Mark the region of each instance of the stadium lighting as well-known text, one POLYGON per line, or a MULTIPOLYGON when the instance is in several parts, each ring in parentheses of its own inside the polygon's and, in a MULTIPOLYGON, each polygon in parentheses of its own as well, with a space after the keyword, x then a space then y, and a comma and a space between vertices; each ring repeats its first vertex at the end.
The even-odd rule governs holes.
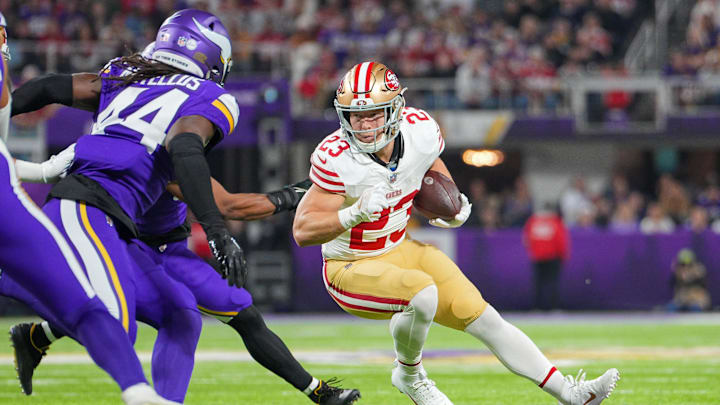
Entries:
POLYGON ((468 149, 463 152, 462 159, 465 164, 477 167, 493 167, 499 165, 504 161, 505 157, 503 152, 498 150, 480 150, 468 149))

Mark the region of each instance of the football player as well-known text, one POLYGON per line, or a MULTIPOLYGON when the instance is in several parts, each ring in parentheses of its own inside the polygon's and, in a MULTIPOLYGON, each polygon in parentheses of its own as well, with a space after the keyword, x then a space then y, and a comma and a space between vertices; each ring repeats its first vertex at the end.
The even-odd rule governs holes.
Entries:
MULTIPOLYGON (((311 376, 296 360, 282 341, 265 324, 261 314, 252 304, 252 298, 245 289, 228 285, 213 268, 186 247, 189 228, 186 224, 186 205, 169 193, 164 193, 151 209, 137 220, 141 240, 151 247, 149 254, 155 262, 162 263, 165 271, 191 289, 201 311, 214 316, 229 325, 239 333, 254 359, 307 395, 315 403, 331 405, 351 404, 361 396, 357 390, 340 388, 311 376)), ((229 219, 245 220, 258 219, 295 208, 310 184, 308 180, 265 194, 230 194, 213 178, 212 183, 213 194, 222 214, 229 219)), ((32 391, 32 375, 50 343, 66 333, 44 321, 39 328, 31 324, 17 324, 11 333, 21 350, 15 349, 18 360, 18 375, 26 393, 32 391)), ((74 162, 74 145, 42 164, 17 161, 24 179, 28 181, 52 181, 65 176, 65 172, 74 162)), ((170 386, 171 392, 165 390, 166 385, 156 385, 163 396, 174 399, 184 397, 187 385, 174 384, 170 386)), ((178 330, 178 324, 165 327, 161 325, 156 348, 164 346, 164 331, 178 330)), ((155 44, 150 44, 143 52, 143 57, 151 61, 155 44)), ((154 313, 144 308, 153 306, 138 301, 138 312, 154 313)), ((181 188, 174 184, 168 187, 175 195, 182 196, 181 188)), ((30 99, 22 86, 15 94, 30 99)), ((189 368, 176 364, 173 374, 189 368)), ((150 261, 136 258, 137 252, 132 257, 137 262, 150 261)), ((154 381, 162 380, 163 375, 159 373, 154 381)), ((169 367, 152 367, 161 371, 169 367)), ((149 319, 165 318, 152 315, 149 319)), ((154 365, 159 356, 153 356, 154 365)), ((157 321, 149 323, 156 326, 157 321)))
POLYGON ((48 314, 83 343, 96 364, 105 370, 121 388, 123 401, 129 405, 159 405, 174 403, 160 398, 148 384, 138 359, 122 326, 108 311, 101 301, 74 255, 71 247, 58 229, 42 211, 29 200, 16 177, 14 163, 4 143, 7 137, 10 109, 10 96, 5 59, 7 55, 6 19, 0 13, 0 40, 4 57, 0 62, 0 163, 0 209, 3 213, 0 237, 0 266, 5 277, 12 277, 21 287, 26 289, 48 309, 48 314))
MULTIPOLYGON (((136 298, 152 297, 155 292, 170 292, 169 298, 159 307, 176 307, 173 325, 185 333, 169 334, 168 342, 175 342, 174 352, 186 359, 183 371, 173 366, 178 356, 163 356, 169 365, 160 369, 174 369, 164 377, 186 388, 192 368, 191 363, 201 324, 193 294, 180 292, 187 287, 178 282, 153 283, 152 278, 166 274, 148 267, 148 277, 137 277, 131 255, 143 255, 138 245, 127 242, 138 237, 135 221, 159 199, 168 181, 175 177, 184 190, 191 190, 187 199, 205 228, 214 255, 218 258, 225 276, 235 285, 243 285, 246 269, 243 251, 230 235, 210 193, 210 175, 204 152, 233 131, 238 113, 237 101, 221 87, 231 64, 230 40, 222 23, 212 14, 196 10, 182 10, 169 17, 159 29, 153 63, 139 57, 115 58, 98 74, 54 75, 27 84, 26 98, 16 97, 15 113, 33 110, 50 103, 59 102, 96 112, 92 134, 78 139, 74 152, 74 162, 69 175, 54 186, 44 210, 70 242, 84 263, 88 277, 106 306, 120 321, 132 341, 136 336, 136 298)), ((170 351, 170 346, 163 345, 163 350, 170 351)))
MULTIPOLYGON (((468 333, 485 343, 504 365, 513 372, 530 380, 564 404, 595 405, 604 400, 614 388, 619 376, 617 369, 610 369, 597 379, 585 381, 584 376, 564 378, 524 333, 503 319, 450 259, 439 249, 407 238, 405 230, 411 212, 413 199, 427 170, 432 169, 452 178, 440 156, 444 148, 444 141, 437 123, 423 110, 405 107, 404 92, 395 74, 380 62, 365 62, 356 65, 344 75, 337 90, 334 104, 342 127, 324 139, 312 153, 310 177, 314 183, 298 207, 293 226, 294 238, 299 246, 321 245, 324 262, 322 273, 326 289, 339 306, 347 312, 364 318, 389 319, 397 360, 391 376, 391 383, 418 404, 452 404, 429 378, 422 364, 422 349, 432 321, 468 333)), ((467 219, 472 207, 463 194, 461 210, 453 220, 431 219, 430 225, 446 228, 460 227, 467 219)))

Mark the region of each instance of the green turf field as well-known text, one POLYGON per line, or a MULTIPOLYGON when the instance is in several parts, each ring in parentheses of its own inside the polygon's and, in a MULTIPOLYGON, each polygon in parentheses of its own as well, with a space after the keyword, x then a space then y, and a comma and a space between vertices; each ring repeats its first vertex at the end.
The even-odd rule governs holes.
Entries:
MULTIPOLYGON (((512 315, 507 317, 527 333, 563 372, 574 374, 583 367, 591 378, 611 367, 617 367, 623 374, 614 395, 603 404, 662 405, 720 404, 720 315, 698 316, 666 316, 654 314, 551 315, 512 315)), ((268 323, 287 343, 311 373, 322 378, 337 376, 345 379, 344 384, 360 388, 363 397, 359 404, 387 405, 411 404, 410 400, 398 393, 390 384, 392 349, 386 323, 357 320, 347 317, 284 317, 270 317, 268 323)), ((481 344, 468 336, 436 325, 430 332, 424 363, 430 375, 455 404, 555 404, 554 400, 529 382, 510 373, 495 360, 481 344)), ((196 366, 186 403, 200 405, 223 404, 310 404, 308 400, 284 382, 250 360, 238 336, 229 328, 210 319, 205 325, 198 350, 196 366)), ((121 404, 118 389, 104 373, 89 362, 78 345, 66 340, 57 342, 36 373, 34 395, 28 398, 21 394, 15 378, 9 345, 0 348, 0 404, 62 405, 67 404, 121 404)), ((143 358, 148 359, 155 333, 144 326, 140 331, 137 348, 143 358)), ((2 319, 0 329, 4 331, 16 320, 2 319)))

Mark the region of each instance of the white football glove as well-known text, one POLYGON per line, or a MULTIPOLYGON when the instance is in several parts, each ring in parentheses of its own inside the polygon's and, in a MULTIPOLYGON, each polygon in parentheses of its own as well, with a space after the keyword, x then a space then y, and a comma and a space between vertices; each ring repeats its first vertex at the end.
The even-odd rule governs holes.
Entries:
POLYGON ((16 160, 15 164, 18 178, 23 182, 42 183, 55 183, 67 175, 67 170, 73 165, 75 154, 75 144, 72 144, 58 154, 53 156, 45 162, 40 163, 36 163, 19 160, 16 160))
POLYGON ((341 224, 345 229, 349 229, 362 222, 372 222, 378 220, 382 211, 390 206, 390 204, 386 196, 392 191, 386 184, 381 184, 365 190, 358 200, 351 206, 337 212, 341 224))
POLYGON ((447 221, 440 218, 430 219, 429 222, 430 225, 442 228, 455 228, 459 227, 465 223, 469 217, 471 211, 472 205, 464 194, 461 194, 461 202, 462 204, 460 212, 455 216, 453 220, 447 221))

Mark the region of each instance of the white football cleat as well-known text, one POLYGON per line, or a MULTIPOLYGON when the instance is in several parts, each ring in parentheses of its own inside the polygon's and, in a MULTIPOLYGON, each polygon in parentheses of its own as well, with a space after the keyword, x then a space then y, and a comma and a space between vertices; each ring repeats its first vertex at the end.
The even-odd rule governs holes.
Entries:
POLYGON ((139 383, 125 389, 122 393, 122 399, 126 405, 181 405, 179 403, 167 400, 158 395, 152 387, 145 383, 139 383))
POLYGON ((449 398, 436 387, 435 382, 429 379, 423 374, 416 376, 411 376, 403 374, 397 366, 392 372, 391 382, 401 392, 408 396, 417 405, 453 405, 449 398))
POLYGON ((560 405, 597 405, 610 396, 615 387, 617 382, 620 378, 620 374, 617 369, 613 368, 608 370, 601 376, 593 380, 585 381, 586 376, 582 369, 574 379, 571 375, 564 376, 570 385, 569 392, 570 399, 568 403, 559 402, 560 405))

